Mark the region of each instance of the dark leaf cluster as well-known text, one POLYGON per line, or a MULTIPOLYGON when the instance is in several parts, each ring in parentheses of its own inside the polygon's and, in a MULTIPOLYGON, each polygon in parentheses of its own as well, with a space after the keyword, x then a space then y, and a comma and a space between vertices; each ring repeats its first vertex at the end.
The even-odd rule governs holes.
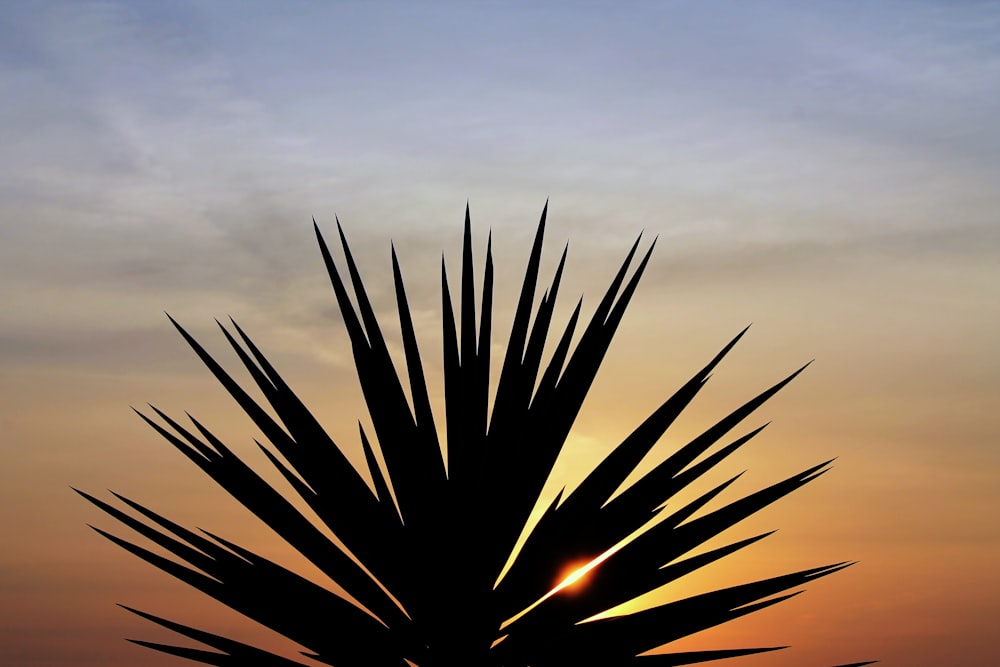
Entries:
POLYGON ((471 227, 467 208, 457 313, 443 259, 441 275, 445 415, 436 422, 401 271, 393 248, 392 268, 406 374, 398 374, 349 245, 337 222, 345 265, 338 265, 316 226, 320 249, 350 341, 373 432, 359 431, 368 473, 358 471, 241 327, 219 327, 268 405, 261 405, 178 323, 170 321, 263 435, 262 452, 338 541, 334 542, 208 428, 190 415, 186 426, 154 407, 139 417, 351 596, 353 602, 224 537, 185 528, 131 499, 116 496, 128 512, 83 492, 82 496, 159 548, 159 553, 96 528, 120 547, 304 647, 304 663, 138 610, 129 610, 207 647, 198 649, 135 640, 138 644, 205 664, 223 667, 280 667, 318 662, 339 667, 604 667, 685 665, 776 650, 777 646, 640 655, 792 597, 806 584, 850 565, 834 563, 675 600, 636 613, 587 620, 726 557, 766 537, 765 533, 706 550, 704 544, 827 471, 829 460, 722 506, 711 505, 735 477, 668 511, 666 504, 761 432, 763 425, 727 439, 745 419, 800 372, 801 368, 729 413, 624 489, 625 481, 700 390, 743 331, 640 424, 570 492, 561 494, 545 509, 504 576, 500 578, 564 444, 650 258, 653 244, 641 254, 637 238, 588 322, 581 324, 581 302, 560 331, 552 322, 567 252, 537 302, 546 210, 534 237, 490 411, 490 382, 494 267, 491 243, 487 247, 480 291, 474 281, 471 227), (592 563, 584 587, 554 590, 569 563, 592 563), (543 363, 547 343, 553 351, 543 363))

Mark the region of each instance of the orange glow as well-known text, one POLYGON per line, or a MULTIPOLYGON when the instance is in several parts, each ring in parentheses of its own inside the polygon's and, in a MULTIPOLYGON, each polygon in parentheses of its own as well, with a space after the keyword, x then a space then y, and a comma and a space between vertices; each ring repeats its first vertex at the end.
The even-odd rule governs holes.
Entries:
POLYGON ((572 592, 578 592, 585 584, 589 574, 599 565, 618 550, 621 546, 617 546, 589 561, 585 559, 573 561, 563 569, 559 583, 543 596, 531 605, 500 625, 502 629, 529 612, 547 599, 568 589, 572 592))
POLYGON ((617 545, 592 560, 578 560, 568 565, 563 571, 563 575, 560 582, 547 594, 541 599, 543 600, 568 589, 574 589, 577 591, 585 584, 589 574, 602 563, 619 549, 622 545, 617 545))
POLYGON ((593 569, 599 563, 598 559, 587 560, 586 559, 573 562, 563 569, 558 579, 559 583, 554 587, 550 594, 555 594, 566 589, 578 590, 582 588, 588 578, 589 574, 593 569))

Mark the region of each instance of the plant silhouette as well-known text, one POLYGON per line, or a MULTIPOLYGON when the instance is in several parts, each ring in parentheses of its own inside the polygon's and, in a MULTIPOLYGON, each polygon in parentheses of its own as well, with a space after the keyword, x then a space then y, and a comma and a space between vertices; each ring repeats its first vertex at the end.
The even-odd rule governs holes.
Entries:
MULTIPOLYGON (((374 433, 360 431, 371 487, 237 323, 219 327, 277 417, 276 421, 175 320, 173 325, 270 443, 259 446, 276 468, 343 545, 336 544, 193 416, 186 427, 155 407, 141 418, 338 585, 363 607, 221 536, 187 529, 134 501, 114 494, 131 513, 80 491, 93 504, 174 557, 167 557, 95 527, 98 532, 126 550, 305 648, 304 657, 339 667, 532 667, 649 665, 655 667, 691 664, 776 650, 756 647, 639 656, 673 641, 770 606, 797 594, 790 591, 850 565, 840 562, 704 593, 629 614, 583 621, 735 553, 769 533, 698 552, 704 543, 827 471, 829 460, 711 511, 701 511, 734 481, 729 479, 668 514, 663 505, 761 432, 763 425, 717 447, 726 435, 799 373, 800 369, 732 411, 619 493, 615 494, 740 338, 743 331, 639 425, 569 493, 563 492, 547 506, 504 576, 498 580, 529 517, 648 262, 655 240, 636 263, 640 239, 635 241, 574 347, 582 307, 578 302, 545 364, 543 356, 566 258, 565 250, 532 318, 547 210, 547 202, 534 238, 491 408, 489 413, 493 277, 491 241, 487 248, 478 317, 469 213, 466 207, 459 313, 454 312, 448 278, 442 261, 444 428, 436 425, 400 268, 393 247, 392 268, 410 399, 396 370, 344 233, 337 222, 347 268, 346 281, 316 225, 317 238, 346 328, 374 433), (569 564, 592 564, 584 587, 554 589, 569 564)), ((268 667, 307 664, 135 609, 128 610, 206 646, 206 650, 134 640, 137 644, 209 665, 268 667)))

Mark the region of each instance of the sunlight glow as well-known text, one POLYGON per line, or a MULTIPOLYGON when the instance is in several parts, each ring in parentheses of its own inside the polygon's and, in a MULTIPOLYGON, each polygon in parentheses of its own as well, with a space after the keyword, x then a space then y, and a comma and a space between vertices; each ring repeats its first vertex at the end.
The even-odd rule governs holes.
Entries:
POLYGON ((553 595, 562 590, 572 588, 580 588, 587 576, 598 563, 598 559, 574 562, 562 571, 563 573, 559 582, 548 595, 553 595))
POLYGON ((542 599, 546 599, 567 589, 574 588, 579 589, 584 584, 587 577, 592 571, 614 553, 618 549, 614 548, 605 552, 599 556, 589 561, 578 561, 569 565, 564 571, 566 573, 560 582, 547 594, 542 599))
POLYGON ((543 602, 553 596, 568 589, 580 590, 586 582, 587 575, 622 547, 627 541, 608 550, 599 556, 589 561, 575 561, 562 571, 566 573, 557 585, 531 605, 501 624, 501 630, 529 612, 543 602))

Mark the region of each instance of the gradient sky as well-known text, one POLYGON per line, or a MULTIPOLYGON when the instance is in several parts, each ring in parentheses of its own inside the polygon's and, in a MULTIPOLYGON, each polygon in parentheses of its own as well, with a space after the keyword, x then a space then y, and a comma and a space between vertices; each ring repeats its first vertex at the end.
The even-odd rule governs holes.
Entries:
POLYGON ((343 222, 386 323, 393 305, 387 277, 390 237, 399 249, 428 365, 439 363, 437 268, 442 248, 456 262, 463 209, 469 199, 480 253, 491 228, 498 267, 497 345, 509 322, 512 287, 546 196, 550 199, 548 267, 571 240, 561 323, 581 291, 590 307, 637 233, 660 236, 652 262, 559 465, 551 489, 573 481, 748 322, 754 326, 688 415, 655 451, 661 456, 697 429, 812 357, 814 365, 750 421, 775 423, 719 477, 747 468, 734 493, 744 493, 836 455, 835 470, 730 534, 742 538, 758 528, 782 530, 726 566, 667 592, 668 596, 845 559, 861 561, 785 604, 686 641, 685 648, 792 644, 792 649, 731 665, 822 665, 873 658, 908 667, 1000 665, 996 631, 1000 601, 1000 190, 1000 5, 995 2, 281 2, 4 2, 0 8, 0 419, 0 663, 14 667, 180 664, 120 640, 124 636, 158 640, 168 636, 113 606, 117 601, 273 648, 286 645, 92 534, 88 522, 127 534, 72 493, 69 484, 96 493, 111 487, 179 520, 291 559, 280 544, 130 413, 148 400, 174 414, 190 409, 259 465, 249 426, 161 315, 166 309, 217 352, 224 350, 211 318, 231 314, 246 326, 340 441, 356 448, 356 418, 365 418, 344 335, 312 236, 310 216, 332 233, 335 213, 343 222))

